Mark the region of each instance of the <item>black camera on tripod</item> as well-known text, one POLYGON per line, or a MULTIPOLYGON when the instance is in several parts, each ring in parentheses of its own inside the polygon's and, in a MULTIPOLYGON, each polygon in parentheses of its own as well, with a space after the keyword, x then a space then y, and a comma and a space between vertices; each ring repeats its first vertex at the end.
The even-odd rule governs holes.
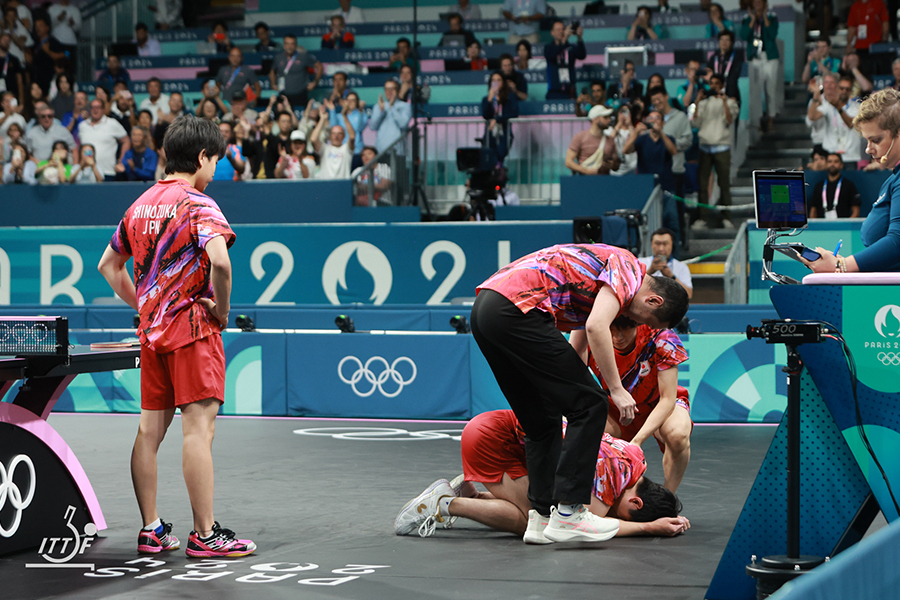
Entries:
POLYGON ((469 174, 469 184, 467 194, 470 200, 470 214, 480 220, 493 220, 495 216, 494 205, 489 201, 497 199, 507 182, 507 176, 505 171, 498 162, 497 155, 494 149, 486 147, 466 147, 457 149, 457 169, 469 174))

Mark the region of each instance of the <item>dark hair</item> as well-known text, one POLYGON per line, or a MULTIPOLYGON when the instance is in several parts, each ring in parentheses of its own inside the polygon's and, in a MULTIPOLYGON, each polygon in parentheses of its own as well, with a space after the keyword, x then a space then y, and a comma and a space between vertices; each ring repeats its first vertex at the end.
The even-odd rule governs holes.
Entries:
POLYGON ((565 25, 562 19, 556 18, 555 20, 554 18, 550 25, 550 26, 551 31, 554 26, 558 23, 565 25))
POLYGON ((228 31, 228 26, 226 22, 222 20, 218 20, 213 23, 213 25, 212 29, 216 29, 215 28, 220 26, 227 31, 228 31))
POLYGON ((597 79, 595 79, 590 82, 590 87, 592 87, 595 85, 599 85, 605 92, 606 88, 606 84, 603 80, 597 79))
POLYGON ((340 75, 344 77, 345 81, 349 79, 347 73, 343 71, 337 71, 339 72, 335 72, 333 76, 335 78, 340 75))
POLYGON ((827 158, 829 158, 832 156, 836 156, 841 163, 843 163, 843 160, 840 154, 836 152, 830 152, 829 154, 828 152, 827 158))
POLYGON ((816 38, 816 42, 825 42, 828 46, 832 46, 832 42, 829 36, 823 34, 816 38))
POLYGON ((656 86, 649 89, 647 93, 647 98, 651 98, 658 94, 662 94, 668 97, 668 92, 664 86, 656 86))
POLYGON ((488 90, 490 90, 493 78, 496 75, 501 78, 501 84, 498 90, 498 100, 500 104, 504 104, 508 101, 509 95, 509 87, 507 84, 507 79, 503 74, 501 70, 492 71, 488 79, 488 90))
POLYGON ((288 33, 283 36, 283 40, 285 40, 288 38, 292 39, 296 42, 297 41, 297 37, 295 34, 291 33, 288 33))
POLYGON ((839 79, 839 83, 842 81, 848 81, 852 84, 856 83, 855 77, 849 74, 843 74, 839 79))
POLYGON ((652 10, 649 6, 645 5, 642 5, 637 7, 636 14, 640 12, 642 10, 646 10, 649 16, 648 22, 653 19, 652 18, 653 11, 652 10))
POLYGON ((511 54, 507 53, 504 53, 500 55, 499 59, 499 63, 503 64, 502 63, 503 61, 507 59, 515 63, 515 59, 514 58, 511 54))
POLYGON ((624 69, 622 70, 626 70, 630 66, 633 70, 635 66, 635 65, 633 61, 626 59, 624 63, 624 69))
POLYGON ((620 314, 611 322, 610 327, 614 327, 621 330, 636 328, 638 324, 630 318, 624 314, 620 314))
POLYGON ((671 229, 664 227, 660 227, 651 234, 651 239, 658 235, 669 235, 674 245, 676 238, 675 233, 671 229))
POLYGON ((138 22, 135 26, 135 28, 134 28, 136 32, 141 30, 146 31, 148 31, 148 26, 143 22, 138 22))
POLYGON ((158 77, 154 76, 147 80, 147 84, 149 87, 149 84, 155 82, 155 83, 159 83, 162 88, 162 83, 160 79, 158 77))
POLYGON ((724 8, 718 3, 710 3, 710 8, 714 7, 718 8, 724 19, 725 13, 724 8))
POLYGON ((817 148, 814 148, 811 154, 811 159, 813 159, 814 160, 816 156, 824 156, 826 159, 829 153, 827 151, 820 147, 815 147, 817 148))
POLYGON ((148 109, 143 109, 138 112, 138 117, 143 114, 146 113, 151 119, 151 121, 153 116, 152 112, 148 109))
POLYGON ((719 33, 717 37, 720 39, 724 36, 726 36, 730 38, 732 45, 734 45, 735 41, 735 36, 733 32, 729 30, 724 30, 720 32, 719 33))
POLYGON ((715 73, 711 75, 710 80, 714 79, 720 81, 720 82, 723 86, 727 83, 724 76, 720 74, 715 73))
POLYGON ((653 313, 657 320, 669 327, 673 327, 683 319, 687 312, 689 305, 689 298, 684 287, 675 280, 664 277, 650 277, 650 289, 664 299, 663 305, 656 308, 653 313))
POLYGON ((465 21, 462 15, 456 12, 453 12, 448 14, 446 18, 447 18, 448 24, 451 19, 459 19, 461 24, 465 21))
POLYGON ((279 111, 275 117, 275 121, 277 122, 283 115, 286 115, 291 118, 293 123, 293 116, 290 112, 286 111, 279 111))
POLYGON ((475 39, 466 47, 470 47, 474 45, 477 46, 481 51, 482 46, 480 42, 476 39, 475 39))
POLYGON ((518 53, 518 48, 524 46, 527 51, 529 59, 532 57, 532 46, 530 41, 522 39, 518 42, 516 46, 516 50, 518 53))
POLYGON ((268 31, 269 29, 268 24, 262 21, 258 21, 254 26, 254 31, 258 30, 258 29, 262 28, 268 31))
POLYGON ((186 115, 177 118, 167 129, 163 142, 163 147, 167 157, 166 174, 183 173, 191 174, 196 173, 200 166, 199 159, 201 152, 205 152, 208 157, 222 157, 226 148, 226 142, 219 128, 211 121, 190 115, 186 115))
POLYGON ((49 17, 46 13, 37 12, 33 18, 33 25, 40 21, 44 22, 48 28, 51 28, 51 21, 49 17))
POLYGON ((402 42, 407 44, 411 49, 412 45, 409 39, 405 37, 401 37, 400 39, 399 37, 396 43, 399 45, 402 42))
POLYGON ((57 75, 55 79, 58 89, 59 87, 59 82, 64 76, 69 83, 70 87, 70 91, 74 94, 75 93, 74 88, 75 87, 72 83, 72 77, 68 72, 64 72, 57 75))
POLYGON ((368 150, 372 151, 373 152, 374 152, 376 156, 378 153, 377 148, 374 146, 370 145, 366 145, 362 148, 361 152, 368 150))
POLYGON ((636 522, 651 522, 660 518, 671 517, 677 517, 682 508, 682 504, 674 493, 663 486, 656 483, 645 476, 637 483, 636 494, 643 502, 642 508, 629 510, 632 520, 636 522))

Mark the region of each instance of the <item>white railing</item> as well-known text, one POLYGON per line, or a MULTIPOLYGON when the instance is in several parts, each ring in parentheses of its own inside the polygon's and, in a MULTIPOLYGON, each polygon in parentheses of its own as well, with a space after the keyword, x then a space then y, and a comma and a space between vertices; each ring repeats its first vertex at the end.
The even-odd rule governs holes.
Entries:
POLYGON ((747 221, 745 220, 737 231, 733 244, 724 265, 724 299, 726 304, 746 304, 748 296, 748 256, 747 221))

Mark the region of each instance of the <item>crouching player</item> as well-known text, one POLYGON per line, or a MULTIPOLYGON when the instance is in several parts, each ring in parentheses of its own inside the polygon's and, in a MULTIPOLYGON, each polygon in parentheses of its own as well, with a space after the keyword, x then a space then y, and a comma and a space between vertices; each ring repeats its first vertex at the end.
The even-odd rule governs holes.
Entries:
MULTIPOLYGON (((607 420, 606 432, 617 438, 625 439, 639 446, 653 435, 663 453, 663 468, 666 488, 675 492, 681 482, 690 459, 690 438, 693 426, 687 390, 678 386, 678 365, 689 358, 675 331, 667 329, 653 329, 645 325, 639 325, 625 316, 618 316, 610 326, 621 383, 636 401, 635 419, 626 425, 621 425, 617 408, 611 404, 607 420)), ((578 352, 587 353, 587 344, 581 342, 576 331, 570 339, 578 352)), ((605 387, 607 387, 594 360, 590 356, 589 365, 605 387)))
MULTIPOLYGON (((431 536, 439 524, 446 528, 454 517, 468 518, 498 530, 521 535, 527 544, 547 544, 552 542, 542 534, 549 520, 532 509, 528 497, 529 480, 526 468, 524 433, 511 410, 499 410, 479 414, 467 424, 462 434, 461 449, 464 474, 451 481, 440 479, 403 507, 395 520, 396 535, 407 535, 417 530, 421 537, 431 536), (472 482, 481 482, 488 491, 479 493, 472 482)), ((604 433, 598 457, 589 509, 596 516, 614 518, 619 521, 616 536, 652 535, 673 536, 685 531, 691 526, 687 518, 678 516, 681 506, 675 494, 645 477, 646 463, 640 447, 604 433)))
POLYGON ((178 118, 167 130, 163 143, 167 158, 166 177, 142 194, 125 214, 97 267, 117 294, 140 314, 141 368, 141 417, 131 459, 133 485, 144 525, 138 536, 138 552, 157 553, 180 548, 179 540, 171 533, 172 525, 161 520, 157 511, 157 452, 177 408, 181 409, 183 436, 183 473, 193 513, 193 527, 186 550, 189 557, 229 557, 250 555, 257 547, 252 541, 237 539, 232 530, 220 527, 213 514, 213 463, 211 451, 217 412, 224 399, 225 363, 221 332, 229 317, 232 266, 227 252, 236 237, 216 203, 202 192, 213 177, 218 160, 225 150, 225 141, 215 123, 191 116, 178 118), (125 264, 134 257, 134 284, 125 264))

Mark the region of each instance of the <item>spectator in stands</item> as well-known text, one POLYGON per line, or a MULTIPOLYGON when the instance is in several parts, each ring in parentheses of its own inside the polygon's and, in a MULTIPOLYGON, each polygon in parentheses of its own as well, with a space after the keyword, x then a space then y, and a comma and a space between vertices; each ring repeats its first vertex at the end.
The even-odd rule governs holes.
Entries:
POLYGON ((12 92, 7 91, 2 94, 2 101, 0 101, 0 107, 2 107, 2 113, 0 113, 0 138, 5 137, 10 126, 17 123, 23 133, 26 125, 25 119, 21 114, 21 109, 15 96, 12 92))
POLYGON ((56 114, 61 116, 72 111, 74 104, 74 92, 70 77, 67 73, 63 73, 56 76, 55 83, 56 92, 49 104, 54 110, 56 114))
POLYGON ((518 99, 509 89, 500 71, 495 71, 491 76, 488 85, 488 94, 482 99, 481 110, 483 118, 487 121, 484 133, 485 144, 496 152, 498 163, 502 164, 508 154, 513 138, 510 120, 519 116, 518 99))
POLYGON ((122 82, 130 86, 131 80, 128 71, 122 67, 118 56, 114 54, 109 54, 107 60, 107 67, 101 73, 96 82, 98 86, 104 87, 108 91, 112 89, 117 82, 122 82))
POLYGON ((658 0, 658 5, 655 10, 656 12, 661 13, 674 13, 679 12, 678 6, 671 5, 668 0, 658 0))
POLYGON ((843 154, 845 168, 856 170, 858 161, 862 158, 860 137, 853 126, 853 119, 858 113, 860 103, 850 101, 850 92, 853 86, 849 81, 842 84, 847 88, 842 98, 838 76, 833 73, 826 73, 823 78, 823 91, 820 92, 813 79, 810 83, 810 91, 814 94, 807 111, 807 125, 814 128, 821 128, 822 134, 821 146, 829 153, 837 152, 843 154))
POLYGON ((328 97, 333 102, 338 103, 347 97, 347 96, 351 91, 348 86, 348 77, 346 72, 338 71, 333 76, 333 87, 328 97))
POLYGON ((352 160, 356 138, 356 133, 346 115, 342 115, 344 122, 344 128, 337 126, 331 127, 327 143, 321 143, 319 135, 329 119, 327 114, 323 110, 318 122, 312 133, 312 142, 315 152, 320 156, 320 168, 316 178, 325 180, 342 179, 350 179, 350 167, 352 160))
POLYGON ((762 131, 768 131, 774 124, 774 118, 778 113, 777 84, 780 53, 777 46, 778 20, 775 13, 768 11, 767 0, 753 0, 752 7, 742 21, 740 37, 747 42, 746 54, 751 67, 756 73, 757 80, 764 91, 766 112, 761 124, 762 131))
POLYGON ((527 100, 528 94, 528 85, 524 74, 516 70, 514 58, 509 53, 505 53, 500 56, 500 68, 507 85, 512 93, 515 94, 519 101, 527 100))
POLYGON ((893 61, 891 65, 893 81, 889 86, 895 89, 900 90, 900 58, 898 58, 893 61))
POLYGON ((603 80, 596 79, 590 82, 590 88, 584 88, 581 94, 576 98, 575 105, 575 115, 578 117, 586 117, 590 109, 594 106, 605 105, 606 101, 606 86, 603 80))
POLYGON ((607 107, 598 105, 591 108, 588 115, 591 125, 589 129, 576 133, 568 147, 564 165, 575 174, 592 175, 606 175, 620 167, 620 159, 613 130, 609 129, 613 110, 607 107))
POLYGON ((827 72, 838 72, 840 67, 840 61, 830 55, 832 46, 830 37, 827 35, 822 35, 816 40, 814 49, 809 52, 802 76, 803 83, 807 83, 811 78, 819 76, 827 72))
POLYGON ((724 31, 729 31, 734 32, 734 26, 733 22, 725 18, 725 13, 723 7, 717 3, 711 3, 708 13, 709 22, 706 26, 706 38, 718 38, 720 33, 724 31))
POLYGON ((261 86, 258 80, 255 70, 243 64, 243 54, 240 48, 234 46, 229 53, 229 64, 224 65, 220 68, 216 77, 216 82, 223 98, 232 98, 236 92, 244 92, 248 105, 255 106, 256 100, 261 94, 261 86))
POLYGON ((142 127, 150 133, 150 137, 147 141, 147 146, 156 151, 155 128, 152 123, 152 113, 148 110, 138 110, 136 121, 134 127, 142 127))
POLYGON ((72 110, 64 114, 61 120, 61 124, 65 127, 72 133, 77 145, 81 145, 77 135, 77 128, 80 122, 89 118, 88 109, 88 97, 86 93, 79 91, 74 94, 74 100, 72 110))
POLYGON ((246 120, 236 122, 233 126, 235 142, 248 165, 241 176, 241 180, 249 180, 255 178, 259 175, 263 157, 263 149, 260 143, 256 138, 255 129, 246 120))
POLYGON ((391 56, 389 62, 390 68, 397 70, 404 65, 410 65, 417 73, 419 70, 419 60, 412 54, 411 47, 411 43, 408 38, 402 37, 397 40, 395 52, 391 56))
MULTIPOLYGON (((163 123, 170 124, 178 117, 186 114, 183 96, 180 92, 172 92, 169 96, 167 106, 167 110, 163 111, 161 106, 157 113, 157 124, 163 123)), ((142 110, 145 104, 142 101, 142 110)))
POLYGON ((628 105, 623 105, 618 108, 615 127, 613 128, 612 137, 614 138, 618 155, 620 159, 620 165, 618 169, 610 171, 610 174, 618 176, 633 173, 637 166, 637 156, 635 153, 625 154, 624 149, 625 145, 633 132, 634 126, 632 114, 632 108, 628 105))
POLYGON ((2 71, 0 71, 0 83, 6 92, 11 92, 17 100, 19 105, 24 104, 25 84, 25 74, 24 67, 17 57, 10 52, 12 40, 10 33, 6 31, 0 31, 0 61, 3 65, 2 71))
POLYGON ((616 109, 620 106, 640 98, 643 94, 643 87, 641 83, 635 79, 635 66, 632 61, 626 60, 623 67, 620 72, 620 80, 612 85, 608 90, 607 99, 607 104, 612 108, 616 109))
POLYGON ((131 148, 125 152, 121 160, 115 166, 118 179, 124 181, 154 181, 155 179, 158 157, 155 151, 147 146, 151 138, 150 133, 147 129, 141 126, 136 126, 132 128, 130 136, 131 148))
POLYGON ((692 280, 689 266, 673 257, 673 253, 675 246, 675 233, 669 229, 662 227, 651 233, 651 246, 652 256, 639 258, 637 259, 647 267, 647 274, 656 277, 663 277, 674 279, 686 290, 689 299, 692 298, 692 280))
POLYGON ((97 166, 107 182, 115 180, 115 165, 130 148, 130 140, 128 134, 118 121, 105 115, 106 108, 103 101, 95 98, 90 104, 90 119, 81 123, 79 127, 79 138, 83 144, 88 143, 95 149, 97 166), (115 151, 119 148, 118 160, 115 151))
POLYGON ((304 49, 298 48, 296 35, 288 34, 284 36, 284 52, 279 54, 275 57, 269 77, 272 89, 286 96, 292 105, 301 107, 306 105, 308 98, 308 93, 315 89, 322 77, 323 67, 314 55, 310 54, 304 49), (314 73, 314 78, 310 81, 310 68, 314 73))
POLYGON ((35 45, 31 35, 30 28, 25 26, 19 19, 17 11, 14 6, 7 5, 4 9, 4 19, 2 32, 9 34, 12 42, 8 49, 11 55, 17 58, 20 64, 24 66, 31 63, 31 48, 35 45))
POLYGON ((11 157, 9 162, 4 165, 3 170, 3 184, 23 184, 34 185, 38 182, 35 177, 36 167, 36 163, 31 159, 26 146, 20 142, 13 142, 11 146, 11 157))
POLYGON ((27 131, 25 138, 29 148, 30 152, 36 161, 45 161, 50 159, 55 142, 64 141, 70 151, 74 152, 76 148, 75 140, 72 135, 58 120, 54 119, 54 110, 46 104, 43 108, 38 115, 39 126, 34 127, 27 131))
POLYGON ((112 106, 112 96, 110 92, 106 87, 99 85, 95 87, 94 93, 94 97, 101 100, 104 104, 104 111, 107 116, 110 114, 112 106))
MULTIPOLYGON (((368 118, 363 106, 361 109, 359 98, 355 92, 351 92, 345 99, 335 103, 329 99, 323 100, 323 105, 327 109, 329 117, 329 123, 331 127, 338 126, 345 130, 345 137, 349 137, 349 132, 344 126, 344 115, 349 120, 356 134, 357 139, 362 139, 362 134, 368 122, 368 118)), ((356 148, 355 154, 358 156, 361 151, 361 146, 356 148)))
POLYGON ((258 40, 254 47, 254 51, 258 53, 265 53, 275 51, 278 49, 278 44, 271 40, 270 34, 270 30, 267 23, 260 21, 255 24, 254 28, 255 34, 258 40))
POLYGON ((301 131, 293 131, 290 135, 290 154, 283 148, 275 169, 275 178, 280 178, 297 180, 314 178, 317 167, 315 159, 307 151, 307 143, 305 134, 301 131))
POLYGON ((34 19, 34 35, 36 43, 32 53, 31 74, 32 81, 38 83, 45 91, 49 90, 51 82, 54 77, 54 69, 55 61, 66 57, 67 48, 51 34, 50 22, 46 14, 38 14, 34 19))
POLYGON ((722 31, 718 37, 719 50, 711 55, 707 62, 709 68, 707 80, 714 74, 722 76, 725 81, 725 93, 740 103, 739 79, 741 75, 743 60, 743 53, 734 49, 734 34, 730 31, 722 31))
POLYGON ((149 33, 147 25, 142 22, 138 22, 135 26, 135 36, 134 40, 137 46, 139 56, 144 57, 157 57, 163 55, 159 41, 153 38, 149 37, 149 33))
MULTIPOLYGON (((647 85, 645 87, 647 94, 642 100, 645 106, 651 106, 652 104, 650 97, 650 90, 657 87, 665 87, 665 80, 660 73, 653 73, 648 79, 647 85)), ((684 109, 676 99, 670 99, 672 106, 680 109, 684 109)))
POLYGON ((228 35, 228 25, 223 21, 218 21, 214 23, 212 32, 208 35, 207 40, 208 43, 215 44, 215 53, 220 54, 228 54, 234 46, 228 35))
POLYGON ((460 15, 464 20, 479 20, 483 18, 479 7, 471 2, 470 0, 459 0, 457 4, 450 6, 447 10, 448 13, 460 15))
MULTIPOLYGON (((271 179, 276 178, 275 169, 280 156, 291 151, 291 142, 290 137, 293 131, 293 114, 287 111, 282 111, 277 113, 276 121, 278 126, 278 134, 269 134, 266 139, 266 149, 264 163, 266 178, 271 179)), ((303 139, 306 140, 305 130, 303 139)))
POLYGON ((546 100, 563 99, 571 99, 575 98, 576 82, 576 60, 584 60, 587 55, 583 37, 583 29, 580 25, 574 30, 569 26, 565 26, 561 20, 557 20, 553 24, 551 31, 552 42, 544 46, 544 55, 547 62, 547 70, 548 90, 546 96, 546 100), (577 37, 577 41, 574 45, 568 41, 573 34, 577 37))
POLYGON ((826 162, 827 178, 817 183, 809 200, 809 218, 835 219, 842 218, 859 218, 861 199, 856 187, 852 181, 844 179, 842 175, 844 165, 841 155, 837 153, 829 153, 826 162))
MULTIPOLYGON (((185 19, 189 19, 188 15, 183 17, 182 13, 185 12, 182 0, 157 0, 155 5, 155 19, 157 29, 161 30, 165 30, 181 28, 185 26, 185 19)), ((196 24, 189 21, 188 26, 193 26, 196 24)), ((150 10, 154 9, 151 4, 150 10)))
POLYGON ((26 102, 22 112, 23 116, 26 121, 26 131, 38 124, 37 113, 41 105, 49 105, 45 94, 39 84, 33 82, 29 89, 29 94, 26 98, 26 102))
POLYGON ((204 98, 197 107, 197 116, 212 121, 218 125, 221 121, 219 114, 219 108, 213 100, 209 98, 204 98))
POLYGON ((662 27, 659 25, 654 26, 651 21, 652 17, 651 10, 648 6, 640 6, 637 10, 636 18, 628 30, 626 40, 644 40, 648 39, 655 40, 665 37, 662 27))
MULTIPOLYGON (((698 198, 699 204, 708 204, 712 192, 708 187, 712 170, 715 169, 721 193, 718 206, 728 206, 732 204, 730 188, 731 166, 731 148, 734 138, 732 124, 739 115, 739 109, 735 100, 727 96, 724 89, 725 81, 720 75, 713 75, 710 81, 710 89, 708 97, 705 91, 699 93, 699 100, 693 119, 694 125, 699 131, 698 198)), ((731 223, 730 212, 707 209, 701 206, 701 217, 709 227, 718 228, 731 223)))
MULTIPOLYGON (((398 100, 398 83, 392 80, 387 80, 384 85, 384 95, 379 94, 378 104, 374 107, 369 125, 372 130, 376 131, 376 147, 379 153, 383 152, 397 140, 405 135, 407 127, 412 116, 410 105, 398 100)), ((405 143, 401 141, 395 148, 398 155, 405 155, 405 143)))
POLYGON ((478 71, 487 69, 487 59, 482 54, 482 48, 480 43, 477 40, 467 47, 465 62, 467 66, 466 70, 478 71))
POLYGON ((413 88, 417 96, 417 102, 421 104, 427 103, 430 99, 431 95, 431 89, 425 80, 422 85, 413 85, 413 76, 411 67, 404 65, 399 72, 399 86, 398 97, 402 102, 412 103, 413 88))
POLYGON ((33 27, 32 13, 28 6, 19 0, 7 0, 6 5, 16 9, 19 21, 30 31, 33 27))
POLYGON ((823 149, 820 146, 813 149, 811 153, 810 162, 806 165, 805 170, 812 171, 823 171, 827 169, 827 160, 828 152, 823 149))
POLYGON ((372 196, 376 205, 381 204, 392 204, 390 191, 393 184, 393 177, 391 167, 384 163, 376 163, 372 169, 367 169, 373 162, 378 153, 375 147, 365 146, 362 150, 361 156, 364 164, 353 171, 350 177, 356 180, 355 206, 370 206, 369 199, 369 188, 370 176, 372 183, 372 196))
POLYGON ((8 163, 11 159, 11 154, 12 150, 17 143, 25 144, 24 139, 25 132, 23 127, 18 122, 14 122, 7 128, 6 135, 3 139, 2 148, 2 152, 3 164, 8 163))
POLYGON ((681 106, 687 107, 696 102, 699 90, 706 90, 706 82, 701 75, 700 64, 700 60, 689 60, 685 68, 686 81, 680 86, 676 97, 681 106))
POLYGON ((95 158, 95 148, 90 144, 82 144, 80 151, 80 161, 71 171, 68 181, 70 183, 95 183, 105 180, 102 174, 98 169, 95 158))
POLYGON ((889 17, 887 9, 882 0, 856 0, 850 8, 847 23, 847 42, 846 49, 847 53, 854 51, 862 58, 865 65, 868 61, 871 45, 889 39, 889 17))
POLYGON ((56 4, 50 5, 47 9, 47 15, 49 18, 53 37, 57 39, 62 45, 66 47, 66 52, 73 56, 77 45, 78 39, 77 34, 81 27, 82 23, 81 12, 77 7, 71 5, 70 0, 61 0, 56 4))
POLYGON ((360 8, 351 6, 351 0, 339 0, 340 8, 332 14, 336 15, 340 15, 344 18, 345 22, 351 24, 364 23, 365 20, 363 12, 360 8))
POLYGON ((67 182, 71 174, 72 166, 69 161, 69 150, 65 141, 58 141, 53 144, 51 154, 48 159, 37 162, 35 173, 39 184, 49 184, 53 185, 67 182))
MULTIPOLYGON (((306 134, 308 147, 312 147, 312 133, 318 123, 320 115, 327 110, 319 104, 311 99, 303 113, 302 118, 295 124, 294 128, 302 131, 306 134)), ((330 127, 321 129, 319 141, 323 143, 327 143, 330 133, 330 127)))
POLYGON ((510 44, 516 44, 522 40, 526 40, 533 44, 540 42, 539 25, 547 11, 545 0, 504 0, 502 16, 509 21, 509 35, 508 40, 510 44))
MULTIPOLYGON (((673 192, 680 198, 684 198, 685 170, 685 153, 693 144, 693 132, 690 121, 685 113, 672 107, 665 86, 659 86, 649 90, 648 94, 651 105, 663 118, 663 133, 674 140, 678 152, 672 156, 672 172, 675 179, 675 188, 673 192)), ((684 218, 684 201, 679 201, 677 205, 680 220, 684 218)))
POLYGON ((448 31, 443 34, 439 43, 440 46, 461 46, 467 48, 477 41, 473 33, 463 28, 463 17, 457 13, 451 13, 448 17, 448 31))
POLYGON ((137 107, 133 96, 129 90, 120 90, 115 93, 112 108, 109 116, 117 120, 122 126, 129 135, 131 129, 137 122, 137 107))
POLYGON ((344 17, 339 14, 330 16, 331 29, 328 33, 324 34, 321 41, 321 49, 352 49, 355 45, 355 37, 346 27, 344 17))
POLYGON ((672 171, 672 157, 679 152, 674 139, 663 132, 663 117, 657 112, 651 112, 645 120, 637 123, 623 150, 625 154, 638 153, 637 172, 641 174, 656 174, 663 190, 670 193, 664 195, 662 224, 676 233, 676 246, 680 241, 678 212, 672 195, 675 191, 675 180, 672 171))
POLYGON ((243 121, 248 128, 255 124, 259 116, 256 111, 248 107, 247 96, 241 91, 236 91, 232 97, 229 109, 221 118, 221 122, 230 122, 233 126, 243 121))
POLYGON ((860 69, 860 57, 854 51, 845 55, 841 63, 841 73, 852 75, 852 79, 854 83, 854 96, 866 95, 873 91, 874 87, 871 81, 864 75, 860 69))
POLYGON ((235 144, 236 140, 233 131, 232 124, 227 122, 220 122, 219 127, 226 142, 226 148, 223 159, 218 160, 213 178, 214 181, 238 181, 242 180, 242 175, 247 167, 247 163, 241 153, 241 149, 235 144))
POLYGON ((162 93, 162 84, 159 78, 155 77, 151 77, 146 84, 149 97, 142 100, 139 106, 139 110, 147 110, 151 113, 153 126, 159 122, 160 115, 168 114, 171 110, 170 105, 170 97, 162 93))
POLYGON ((520 70, 542 70, 546 68, 546 61, 542 56, 536 58, 532 56, 532 44, 527 40, 520 40, 516 46, 517 51, 516 68, 520 70))

